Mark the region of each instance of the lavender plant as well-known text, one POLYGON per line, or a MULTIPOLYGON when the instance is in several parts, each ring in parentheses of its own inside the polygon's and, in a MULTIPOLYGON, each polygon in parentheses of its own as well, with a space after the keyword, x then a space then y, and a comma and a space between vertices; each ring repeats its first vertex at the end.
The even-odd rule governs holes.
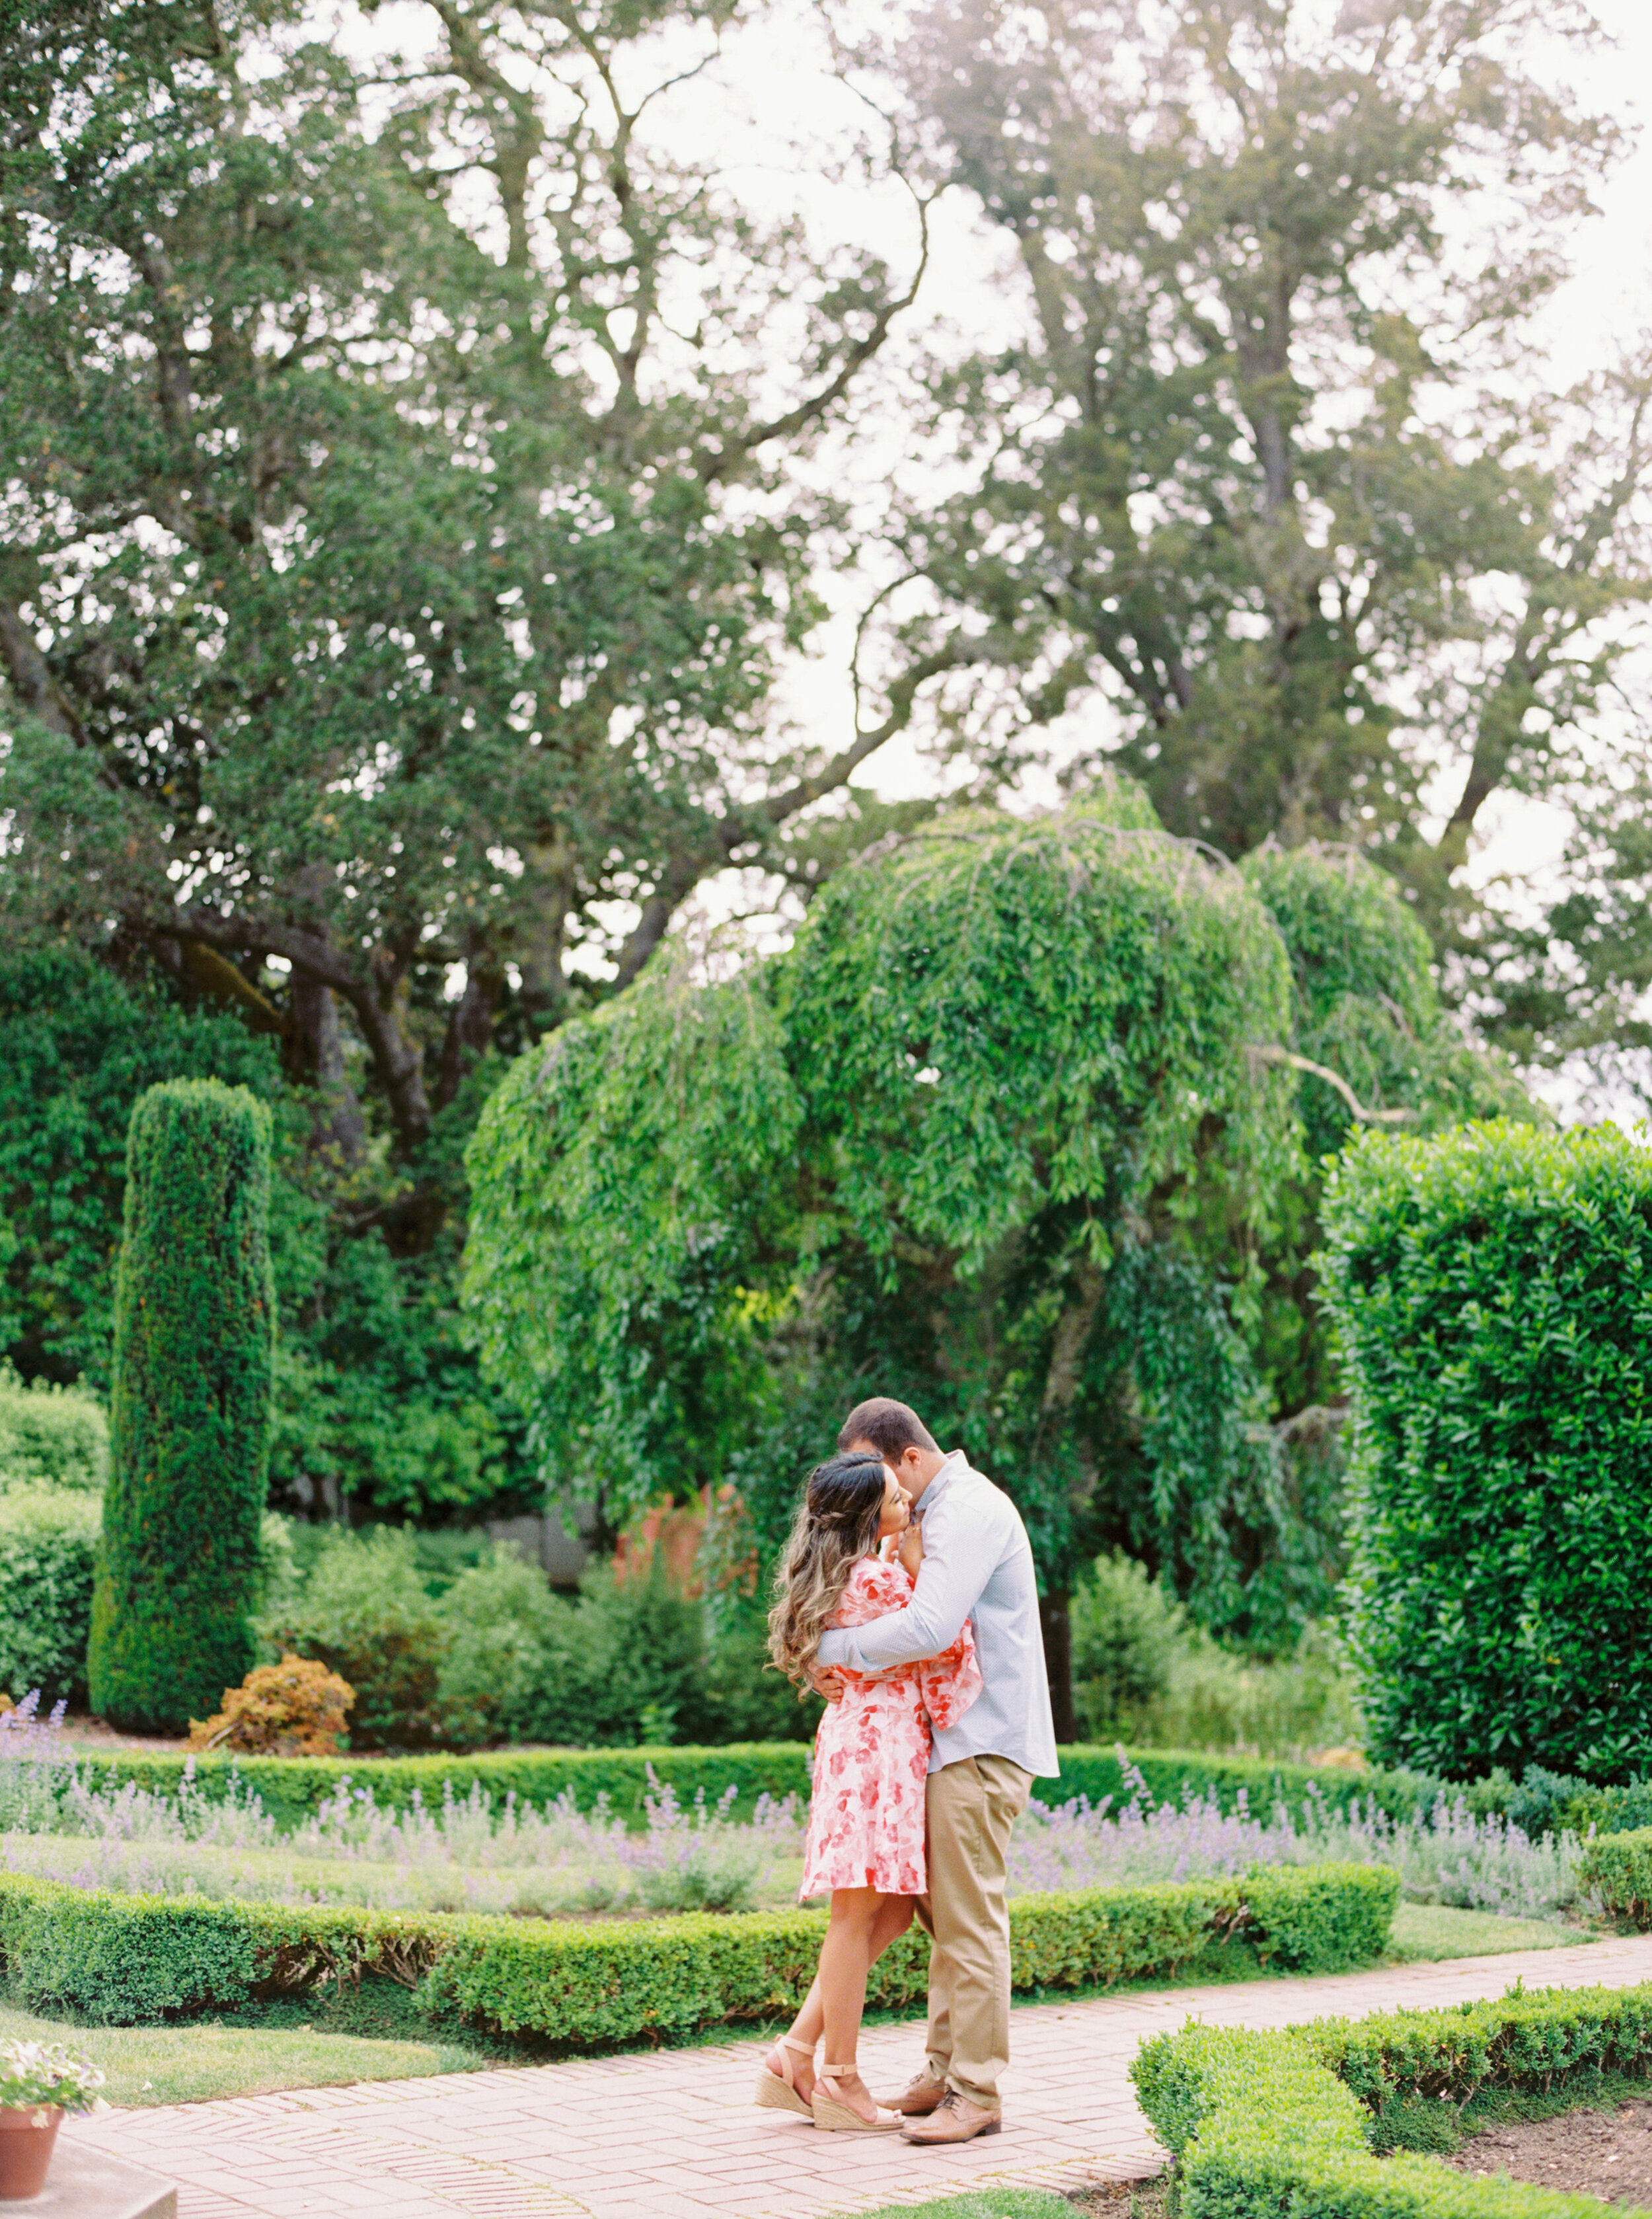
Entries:
POLYGON ((738 1825, 730 1816, 730 1794, 709 1808, 703 1795, 686 1809, 671 1789, 654 1785, 643 1831, 632 1833, 601 1798, 593 1812, 581 1812, 568 1794, 543 1812, 521 1806, 512 1793, 497 1802, 476 1782, 464 1797, 446 1785, 439 1807, 381 1808, 370 1784, 345 1775, 310 1819, 283 1837, 257 1797, 235 1782, 222 1800, 203 1795, 189 1767, 176 1795, 161 1795, 129 1784, 115 1791, 94 1787, 71 1768, 44 1788, 14 1787, 0 1849, 3 1868, 66 1880, 76 1885, 170 1894, 188 1893, 286 1902, 340 1902, 375 1907, 508 1911, 521 1915, 749 1909, 800 1854, 801 1821, 793 1802, 761 1798, 751 1823, 738 1825))
MULTIPOLYGON (((95 1886, 288 1902, 333 1902, 388 1909, 494 1911, 534 1917, 738 1909, 789 1899, 800 1875, 803 1816, 793 1799, 761 1799, 749 1823, 731 1818, 732 1791, 713 1805, 700 1795, 689 1806, 654 1780, 641 1831, 630 1831, 605 1799, 581 1812, 567 1793, 543 1811, 488 1794, 478 1781, 461 1796, 447 1783, 439 1803, 382 1808, 369 1776, 345 1776, 312 1816, 286 1835, 239 1780, 221 1797, 204 1793, 189 1766, 175 1793, 95 1787, 65 1752, 57 1725, 26 1705, 0 1718, 0 1866, 95 1886)), ((1520 1827, 1443 1797, 1425 1817, 1394 1820, 1370 1804, 1341 1813, 1314 1795, 1299 1818, 1258 1818, 1244 1799, 1224 1813, 1213 1794, 1157 1804, 1140 1771, 1127 1765, 1122 1798, 1031 1808, 1011 1841, 1010 1886, 1016 1892, 1233 1875, 1258 1866, 1346 1859, 1396 1866, 1407 1898, 1517 1916, 1551 1918, 1575 1899, 1579 1843, 1568 1834, 1533 1842, 1520 1827)))
POLYGON ((1034 1803, 1012 1840, 1010 1884, 1019 1889, 1085 1886, 1130 1881, 1189 1880, 1239 1873, 1253 1866, 1347 1860, 1395 1866, 1407 1899, 1518 1917, 1551 1918, 1576 1899, 1579 1843, 1568 1834, 1533 1841, 1518 1826, 1495 1816, 1477 1818, 1461 1799, 1440 1799, 1426 1816, 1395 1819, 1370 1803, 1338 1813, 1313 1790, 1305 1813, 1266 1822, 1251 1816, 1242 1790, 1233 1812, 1223 1813, 1214 1795, 1188 1795, 1180 1805, 1156 1804, 1139 1769, 1126 1766, 1127 1800, 1115 1812, 1109 1798, 1093 1806, 1083 1799, 1053 1809, 1034 1803))

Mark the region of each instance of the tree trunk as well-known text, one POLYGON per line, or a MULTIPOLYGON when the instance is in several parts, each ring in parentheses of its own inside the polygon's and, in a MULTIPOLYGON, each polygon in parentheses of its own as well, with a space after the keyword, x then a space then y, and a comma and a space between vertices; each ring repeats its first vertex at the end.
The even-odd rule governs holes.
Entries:
POLYGON ((346 1167, 356 1167, 366 1153, 367 1134, 363 1111, 346 1072, 336 1001, 331 988, 293 971, 289 990, 289 1066, 292 1075, 315 1086, 319 1097, 312 1125, 310 1145, 313 1151, 330 1153, 346 1167))
POLYGON ((502 968, 490 950, 479 943, 472 948, 468 959, 466 983, 462 994, 450 1008, 436 1076, 433 1104, 438 1110, 454 1100, 467 1071, 485 1054, 492 1038, 494 1013, 503 980, 502 968))
POLYGON ((1048 1592, 1040 1598, 1040 1611, 1046 1664, 1056 1738, 1059 1744, 1071 1744, 1078 1737, 1073 1698, 1071 1634, 1069 1592, 1048 1592))
MULTIPOLYGON (((1103 1299, 1106 1280, 1093 1261, 1083 1254, 1073 1260, 1067 1299, 1053 1338, 1035 1453, 1046 1455, 1070 1414, 1082 1381, 1083 1366, 1103 1299)), ((1040 1601, 1044 1649, 1057 1740, 1064 1744, 1076 1738, 1072 1683, 1072 1658, 1069 1590, 1047 1592, 1040 1601)))

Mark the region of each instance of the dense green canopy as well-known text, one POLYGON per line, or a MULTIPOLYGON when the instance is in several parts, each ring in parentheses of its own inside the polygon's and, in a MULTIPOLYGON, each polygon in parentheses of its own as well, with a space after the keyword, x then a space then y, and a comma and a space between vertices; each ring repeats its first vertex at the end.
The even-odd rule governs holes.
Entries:
POLYGON ((821 893, 791 949, 708 982, 674 949, 618 1000, 522 1058, 491 1098, 468 1157, 475 1194, 466 1284, 487 1366, 532 1416, 546 1470, 562 1489, 600 1494, 615 1512, 737 1471, 760 1521, 771 1528, 854 1389, 904 1394, 1006 1481, 1027 1514, 1046 1584, 1058 1597, 1102 1539, 1122 1538, 1155 1559, 1211 1622, 1267 1640, 1326 1595, 1326 1549, 1303 1528, 1247 1338, 1310 1175, 1301 1153, 1297 1075, 1279 1059, 1316 993, 1324 1038, 1358 1032, 1350 1005, 1371 968, 1393 978, 1392 1016, 1369 992, 1362 1080, 1404 1098, 1438 1085, 1440 1015, 1424 970, 1407 972, 1416 932, 1390 890, 1355 859, 1303 854, 1245 874, 1162 831, 1136 789, 1117 786, 1056 815, 1027 820, 983 811, 954 816, 845 870, 821 893), (1305 926, 1294 1012, 1291 951, 1252 877, 1305 926), (1427 1045, 1394 1057, 1414 1018, 1427 1045))

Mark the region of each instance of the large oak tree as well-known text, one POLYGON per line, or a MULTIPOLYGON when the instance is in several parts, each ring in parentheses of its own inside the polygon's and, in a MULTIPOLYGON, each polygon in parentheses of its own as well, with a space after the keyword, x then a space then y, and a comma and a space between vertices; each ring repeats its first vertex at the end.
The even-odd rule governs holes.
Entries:
MULTIPOLYGON (((823 750, 768 730, 772 668, 818 616, 810 576, 837 510, 795 474, 911 298, 925 261, 926 206, 914 192, 888 264, 742 201, 715 163, 676 158, 653 115, 685 83, 715 75, 732 11, 717 0, 433 6, 407 53, 356 65, 305 40, 281 8, 43 0, 9 10, 0 114, 0 658, 17 716, 5 777, 14 916, 114 938, 240 1007, 322 1091, 324 1138, 346 1166, 364 1164, 371 1137, 339 1016, 347 1011, 397 1153, 417 1151, 507 1001, 533 1030, 556 1022, 595 976, 631 977, 695 884, 735 860, 773 857, 781 830, 845 780, 901 717, 929 666, 911 666, 888 713, 823 750)), ((864 158, 891 177, 900 149, 888 131, 864 158)))
POLYGON ((935 0, 895 53, 946 175, 970 191, 1015 259, 1022 309, 1002 350, 936 375, 933 407, 977 458, 976 481, 950 505, 916 508, 905 543, 913 579, 929 589, 928 643, 984 618, 1020 640, 1030 718, 1102 695, 1101 748, 1143 780, 1167 825, 1240 855, 1266 839, 1335 838, 1382 856, 1412 889, 1442 947, 1469 922, 1459 873, 1494 797, 1570 791, 1593 775, 1586 750, 1651 584, 1652 341, 1631 342, 1574 394, 1552 395, 1533 373, 1535 319, 1567 272, 1567 250, 1618 134, 1569 94, 1556 57, 1597 37, 1586 9, 1537 0, 935 0))

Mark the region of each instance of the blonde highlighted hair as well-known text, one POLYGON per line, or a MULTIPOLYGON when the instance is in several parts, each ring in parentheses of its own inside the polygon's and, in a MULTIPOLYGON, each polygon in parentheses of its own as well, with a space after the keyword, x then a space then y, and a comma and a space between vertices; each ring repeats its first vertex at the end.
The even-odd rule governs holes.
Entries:
POLYGON ((854 1563, 877 1551, 887 1482, 886 1468, 881 1457, 840 1454, 812 1471, 777 1575, 775 1601, 769 1616, 769 1650, 773 1664, 807 1694, 823 1632, 842 1595, 854 1563))

